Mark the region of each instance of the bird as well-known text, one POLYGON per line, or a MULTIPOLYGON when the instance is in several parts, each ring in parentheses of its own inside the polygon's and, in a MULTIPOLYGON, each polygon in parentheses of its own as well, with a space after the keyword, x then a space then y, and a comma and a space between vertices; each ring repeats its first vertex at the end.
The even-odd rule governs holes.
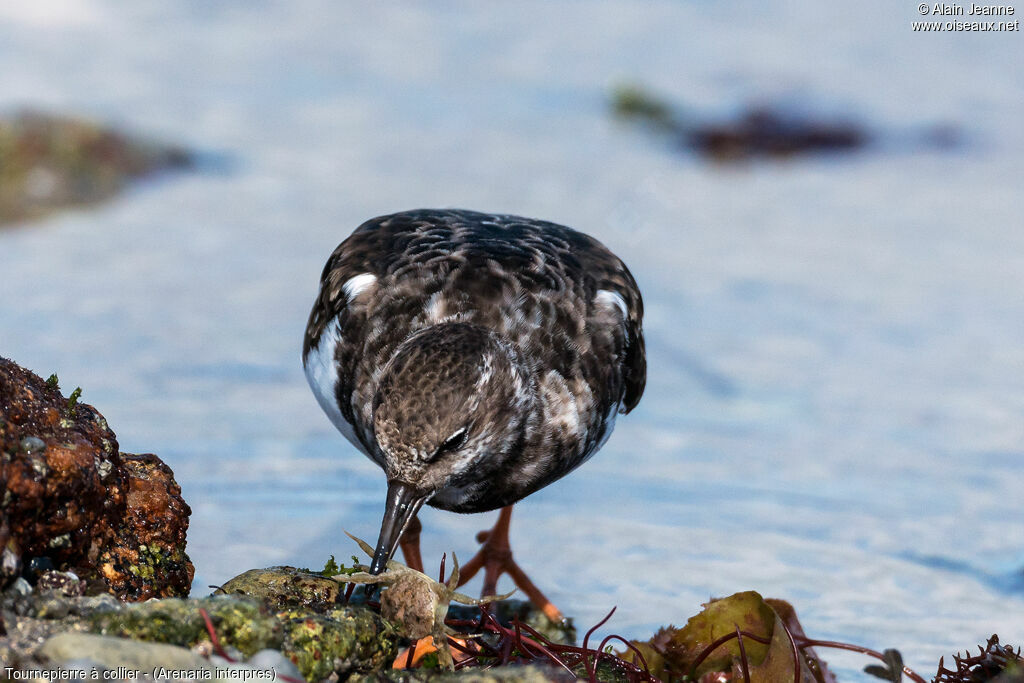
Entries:
POLYGON ((641 292, 627 266, 597 239, 565 226, 531 218, 458 209, 418 209, 376 217, 363 223, 333 251, 324 267, 304 337, 302 356, 305 373, 316 399, 335 427, 360 451, 384 470, 387 482, 385 509, 369 573, 382 573, 400 544, 409 566, 421 570, 418 512, 424 504, 459 514, 501 510, 494 529, 477 535, 483 547, 462 569, 462 584, 483 567, 485 594, 494 594, 498 577, 505 572, 554 621, 562 616, 512 559, 508 536, 512 505, 575 470, 601 448, 612 433, 617 415, 630 412, 639 403, 647 380, 641 292))

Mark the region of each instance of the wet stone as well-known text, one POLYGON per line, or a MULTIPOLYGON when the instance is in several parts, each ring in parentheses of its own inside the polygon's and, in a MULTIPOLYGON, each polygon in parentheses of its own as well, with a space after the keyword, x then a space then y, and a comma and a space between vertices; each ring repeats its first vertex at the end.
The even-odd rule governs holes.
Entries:
POLYGON ((40 453, 46 450, 46 443, 38 437, 34 436, 29 436, 22 439, 19 445, 22 451, 27 454, 40 453))
POLYGON ((48 557, 34 557, 29 560, 26 568, 29 576, 33 578, 37 581, 46 572, 54 571, 55 567, 52 560, 48 557))
POLYGON ((78 597, 84 595, 85 589, 85 585, 75 573, 71 572, 46 571, 39 576, 36 585, 36 589, 40 592, 51 591, 55 591, 63 597, 78 597))
POLYGON ((13 542, 5 546, 0 553, 0 587, 5 583, 4 579, 8 579, 19 575, 21 571, 21 559, 13 542))
POLYGON ((82 633, 62 633, 49 638, 39 650, 39 654, 51 663, 58 664, 75 661, 90 661, 109 670, 115 670, 120 667, 151 673, 156 667, 177 670, 202 671, 212 669, 210 662, 183 647, 158 643, 149 643, 113 637, 82 633))

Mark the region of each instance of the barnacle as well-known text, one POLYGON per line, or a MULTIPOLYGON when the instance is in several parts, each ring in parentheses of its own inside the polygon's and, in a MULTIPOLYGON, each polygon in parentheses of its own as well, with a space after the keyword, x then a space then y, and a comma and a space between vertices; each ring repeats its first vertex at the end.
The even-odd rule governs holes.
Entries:
MULTIPOLYGON (((369 584, 384 584, 388 589, 381 595, 381 613, 383 617, 401 624, 407 637, 416 640, 430 635, 438 652, 438 660, 442 666, 452 670, 454 663, 447 642, 447 636, 456 634, 445 625, 450 602, 455 602, 466 605, 480 605, 506 599, 515 592, 476 599, 456 591, 459 581, 459 568, 457 559, 453 553, 453 570, 445 583, 440 582, 395 560, 390 560, 387 565, 387 571, 375 576, 363 571, 349 575, 340 574, 331 578, 342 583, 369 584)), ((346 532, 368 556, 373 557, 374 549, 364 541, 346 532)))

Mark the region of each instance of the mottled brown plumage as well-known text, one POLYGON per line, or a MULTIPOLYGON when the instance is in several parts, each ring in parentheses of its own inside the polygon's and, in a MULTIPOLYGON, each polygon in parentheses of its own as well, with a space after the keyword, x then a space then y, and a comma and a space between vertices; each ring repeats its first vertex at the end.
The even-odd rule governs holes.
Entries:
POLYGON ((336 249, 326 264, 304 342, 303 358, 309 380, 322 406, 343 433, 386 471, 389 482, 389 510, 398 533, 422 503, 463 513, 490 510, 513 503, 570 472, 593 454, 611 433, 616 412, 629 412, 638 402, 644 389, 646 365, 641 324, 643 308, 640 293, 626 266, 597 240, 567 227, 531 219, 458 210, 417 210, 380 217, 364 223, 336 249))

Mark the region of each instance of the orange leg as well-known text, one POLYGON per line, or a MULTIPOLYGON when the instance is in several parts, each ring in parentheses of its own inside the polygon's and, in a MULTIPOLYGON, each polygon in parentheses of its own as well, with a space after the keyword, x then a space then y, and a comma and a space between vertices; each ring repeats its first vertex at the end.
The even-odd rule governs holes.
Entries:
POLYGON ((407 566, 422 573, 423 569, 423 564, 420 549, 420 533, 422 529, 422 525, 417 515, 414 515, 407 527, 401 536, 399 542, 407 566))
POLYGON ((498 579, 502 573, 507 573, 512 579, 515 585, 528 597, 533 604, 555 623, 560 623, 564 618, 562 614, 531 581, 513 559, 509 541, 509 530, 512 507, 511 505, 501 509, 497 522, 491 531, 481 531, 476 538, 483 545, 476 555, 461 567, 459 585, 466 583, 483 567, 484 573, 483 596, 495 595, 498 579))

